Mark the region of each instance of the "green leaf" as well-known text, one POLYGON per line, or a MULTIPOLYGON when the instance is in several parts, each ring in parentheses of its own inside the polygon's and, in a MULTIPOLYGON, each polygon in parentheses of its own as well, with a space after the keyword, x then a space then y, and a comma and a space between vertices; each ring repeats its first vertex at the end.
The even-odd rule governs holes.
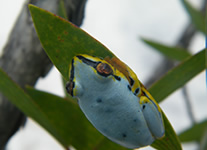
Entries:
POLYGON ((164 55, 172 59, 174 59, 180 61, 181 61, 191 56, 191 54, 186 50, 182 48, 176 47, 172 47, 158 43, 150 40, 144 39, 142 39, 146 44, 154 48, 154 49, 159 51, 160 52, 164 55))
MULTIPOLYGON (((69 63, 70 63, 72 59, 75 55, 83 53, 91 55, 95 55, 95 56, 104 58, 108 56, 109 57, 116 57, 105 47, 100 43, 94 39, 89 35, 83 31, 67 21, 51 13, 37 7, 30 5, 30 9, 35 26, 36 29, 41 42, 46 52, 54 64, 58 69, 64 78, 68 80, 69 63)), ((174 131, 169 122, 164 115, 164 120, 166 124, 166 136, 161 141, 155 142, 155 146, 159 148, 159 144, 163 144, 159 150, 166 149, 166 147, 171 147, 171 150, 181 149, 180 143, 177 139, 174 131)), ((100 143, 105 144, 105 140, 100 143)), ((89 132, 88 130, 87 134, 92 134, 89 132)), ((85 128, 83 126, 79 128, 85 128)), ((73 137, 75 141, 76 137, 73 137)), ((93 144, 93 142, 89 144, 93 144)), ((62 107, 61 110, 62 112, 62 107)))
POLYGON ((200 141, 206 129, 207 125, 207 120, 204 120, 206 121, 202 121, 201 123, 196 124, 192 127, 191 127, 188 129, 179 134, 179 139, 180 137, 181 142, 189 142, 196 141, 200 141))
POLYGON ((116 144, 112 142, 106 138, 93 127, 86 118, 75 101, 74 99, 64 99, 60 97, 47 93, 32 89, 33 88, 27 88, 28 93, 32 98, 33 100, 40 108, 50 120, 51 124, 55 127, 56 134, 57 132, 61 138, 65 140, 66 146, 72 145, 74 147, 78 150, 89 150, 93 149, 102 150, 108 149, 119 150, 127 150, 127 149, 116 144))
POLYGON ((69 65, 72 59, 75 55, 82 54, 87 54, 94 55, 100 57, 104 57, 108 56, 110 57, 115 56, 108 49, 81 29, 72 24, 66 20, 42 9, 32 5, 29 5, 29 7, 35 27, 40 40, 44 49, 50 58, 53 63, 61 73, 63 77, 68 81, 68 77, 69 65))
POLYGON ((167 118, 165 114, 163 113, 162 112, 165 128, 165 137, 159 140, 156 140, 151 146, 157 149, 162 150, 182 150, 182 148, 179 140, 173 128, 167 118))
POLYGON ((186 1, 188 0, 182 0, 184 6, 189 14, 192 21, 198 30, 199 30, 203 33, 205 34, 206 33, 205 30, 205 21, 204 17, 201 12, 197 10, 188 2, 186 1))
POLYGON ((51 118, 47 118, 47 117, 38 105, 33 101, 29 95, 28 95, 17 85, 0 69, 0 92, 5 96, 24 113, 28 116, 32 118, 45 128, 64 146, 66 145, 66 144, 65 140, 61 137, 59 135, 56 131, 54 126, 51 123, 51 118))
POLYGON ((189 58, 184 61, 179 65, 173 69, 171 70, 164 76, 154 84, 153 84, 149 90, 149 91, 157 102, 160 102, 169 95, 184 85, 190 80, 206 68, 205 63, 205 50, 203 50, 201 51, 195 55, 189 58))

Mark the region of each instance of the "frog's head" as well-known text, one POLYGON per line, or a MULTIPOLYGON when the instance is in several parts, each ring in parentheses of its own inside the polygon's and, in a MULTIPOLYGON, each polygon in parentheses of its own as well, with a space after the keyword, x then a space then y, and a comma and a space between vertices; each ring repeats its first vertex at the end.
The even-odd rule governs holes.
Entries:
POLYGON ((104 60, 97 57, 95 57, 87 55, 77 55, 72 59, 72 63, 70 64, 69 73, 69 81, 67 85, 66 86, 67 92, 72 96, 78 96, 82 94, 84 89, 85 90, 91 87, 98 88, 99 85, 103 87, 108 82, 117 80, 121 80, 121 78, 125 78, 127 80, 122 73, 121 73, 111 65, 111 64, 104 60))

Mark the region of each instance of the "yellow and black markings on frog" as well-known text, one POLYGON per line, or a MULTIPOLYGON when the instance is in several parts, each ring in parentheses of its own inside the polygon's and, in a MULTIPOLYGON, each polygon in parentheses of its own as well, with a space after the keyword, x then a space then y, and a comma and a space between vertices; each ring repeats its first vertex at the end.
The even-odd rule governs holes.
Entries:
POLYGON ((70 65, 69 78, 69 82, 66 86, 68 93, 79 100, 79 105, 84 114, 93 125, 98 130, 105 136, 111 140, 127 148, 137 148, 149 145, 155 140, 163 137, 165 131, 160 107, 138 79, 135 73, 125 64, 115 57, 111 59, 109 58, 102 59, 84 54, 82 55, 78 55, 74 57, 70 65))

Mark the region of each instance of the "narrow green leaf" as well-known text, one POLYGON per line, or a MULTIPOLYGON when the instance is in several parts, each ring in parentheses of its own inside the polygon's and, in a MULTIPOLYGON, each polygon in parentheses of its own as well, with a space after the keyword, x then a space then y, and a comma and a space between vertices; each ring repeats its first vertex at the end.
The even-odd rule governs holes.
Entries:
POLYGON ((189 142, 196 141, 200 141, 202 137, 207 126, 207 120, 204 121, 203 121, 200 123, 196 124, 192 127, 191 127, 179 134, 179 139, 180 137, 181 142, 189 142))
POLYGON ((180 61, 181 61, 191 56, 191 54, 186 50, 182 48, 176 47, 171 47, 163 44, 157 43, 157 42, 145 39, 142 39, 146 44, 152 47, 156 50, 160 52, 164 55, 172 59, 174 59, 180 61))
POLYGON ((65 140, 68 146, 71 145, 77 149, 78 150, 89 150, 93 149, 102 150, 108 149, 119 150, 127 150, 127 149, 116 144, 112 142, 106 138, 101 134, 91 125, 82 112, 79 107, 75 100, 71 98, 69 99, 64 99, 60 97, 47 93, 32 89, 33 88, 27 88, 28 93, 33 99, 40 109, 44 111, 45 115, 49 118, 51 123, 52 123, 55 128, 56 132, 65 140))
POLYGON ((201 12, 197 10, 186 0, 182 0, 184 6, 189 14, 192 21, 198 30, 199 30, 203 33, 205 34, 205 21, 204 17, 201 12))
POLYGON ((154 84, 153 84, 149 90, 149 91, 156 100, 156 101, 160 102, 169 95, 173 92, 178 89, 184 85, 190 80, 206 68, 205 63, 205 50, 203 50, 201 51, 195 55, 189 58, 184 61, 179 65, 173 69, 168 72, 167 74, 154 84))
POLYGON ((66 20, 57 16, 56 15, 35 6, 31 5, 29 5, 29 7, 33 20, 36 30, 42 45, 44 49, 50 58, 53 63, 61 73, 66 80, 68 80, 68 78, 69 64, 74 56, 80 54, 87 54, 94 55, 100 57, 104 57, 108 56, 110 57, 115 56, 108 49, 96 40, 89 35, 84 31, 72 24, 66 20))
POLYGON ((179 140, 178 137, 177 137, 175 132, 168 120, 164 113, 163 114, 163 118, 166 132, 165 130, 165 137, 159 140, 156 140, 151 146, 157 149, 162 150, 182 150, 182 148, 179 140))
POLYGON ((66 146, 66 140, 59 136, 59 135, 56 131, 54 126, 52 125, 50 121, 51 121, 44 113, 38 105, 32 101, 31 97, 28 95, 17 85, 0 69, 0 92, 5 96, 15 105, 23 112, 28 116, 32 118, 36 121, 42 126, 48 130, 63 146, 66 146))
MULTIPOLYGON (((83 53, 100 57, 116 57, 106 48, 102 44, 98 42, 89 35, 80 29, 76 27, 67 21, 51 13, 31 5, 30 4, 30 9, 36 29, 41 42, 45 50, 50 58, 54 64, 59 70, 65 79, 68 80, 68 70, 69 64, 74 56, 78 54, 83 53)), ((180 144, 176 137, 176 135, 173 130, 171 126, 169 126, 169 121, 164 117, 166 124, 166 130, 167 134, 160 144, 164 143, 163 147, 159 150, 165 149, 172 146, 172 150, 180 149, 180 144)), ((103 142, 100 143, 105 145, 105 137, 103 142)), ((86 130, 87 134, 91 134, 90 132, 86 130)), ((92 145, 95 143, 87 143, 92 145)), ((159 145, 159 143, 154 145, 157 146, 159 145)), ((85 129, 83 125, 81 128, 85 129)))

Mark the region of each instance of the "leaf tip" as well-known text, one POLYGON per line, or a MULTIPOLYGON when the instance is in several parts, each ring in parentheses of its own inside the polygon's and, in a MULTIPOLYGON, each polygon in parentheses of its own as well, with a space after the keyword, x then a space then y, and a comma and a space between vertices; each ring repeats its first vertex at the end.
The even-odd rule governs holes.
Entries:
POLYGON ((29 7, 30 12, 35 8, 36 8, 38 7, 32 4, 28 4, 28 9, 29 7))

